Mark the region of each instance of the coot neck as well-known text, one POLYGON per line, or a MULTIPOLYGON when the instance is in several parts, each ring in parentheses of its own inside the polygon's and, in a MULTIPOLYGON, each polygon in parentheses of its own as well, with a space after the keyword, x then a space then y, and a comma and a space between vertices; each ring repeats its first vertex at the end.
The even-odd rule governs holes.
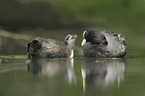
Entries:
POLYGON ((69 58, 72 58, 74 55, 74 49, 72 48, 67 48, 69 53, 69 58))

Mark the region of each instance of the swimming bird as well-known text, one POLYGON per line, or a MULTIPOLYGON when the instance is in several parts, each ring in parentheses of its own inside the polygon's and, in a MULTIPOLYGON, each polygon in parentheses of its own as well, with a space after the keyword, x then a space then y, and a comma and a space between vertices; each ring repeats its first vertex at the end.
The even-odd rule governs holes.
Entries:
POLYGON ((109 30, 99 31, 100 30, 90 29, 83 32, 83 39, 82 44, 83 48, 83 52, 86 57, 104 58, 122 58, 126 55, 127 51, 126 43, 125 39, 120 37, 122 35, 113 32, 109 30))
POLYGON ((72 58, 74 55, 74 51, 75 41, 77 37, 77 35, 73 35, 69 34, 65 37, 64 43, 61 42, 53 39, 51 39, 37 38, 31 41, 27 44, 27 55, 29 59, 30 57, 30 59, 34 57, 45 58, 72 58))

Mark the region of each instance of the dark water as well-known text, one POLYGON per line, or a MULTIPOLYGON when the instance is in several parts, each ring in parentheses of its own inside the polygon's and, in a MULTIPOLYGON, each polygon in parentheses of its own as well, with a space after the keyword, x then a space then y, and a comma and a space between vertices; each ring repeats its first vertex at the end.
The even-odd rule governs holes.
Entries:
POLYGON ((71 59, 40 59, 36 58, 31 61, 27 59, 24 46, 27 42, 20 41, 14 42, 16 41, 12 39, 0 38, 0 92, 0 96, 145 96, 145 60, 144 56, 139 55, 136 57, 132 56, 132 54, 128 53, 128 56, 123 59, 102 59, 90 58, 86 58, 82 56, 78 56, 71 59))

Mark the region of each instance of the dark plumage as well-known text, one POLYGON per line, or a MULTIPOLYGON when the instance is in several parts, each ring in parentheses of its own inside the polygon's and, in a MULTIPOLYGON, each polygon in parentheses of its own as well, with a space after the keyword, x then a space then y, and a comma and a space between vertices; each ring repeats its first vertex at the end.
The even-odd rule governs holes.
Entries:
POLYGON ((93 30, 95 29, 90 29, 86 31, 84 31, 83 36, 84 40, 82 42, 82 47, 84 44, 83 51, 85 56, 88 57, 105 58, 117 58, 115 57, 121 58, 125 56, 127 52, 127 49, 125 39, 120 37, 120 34, 118 34, 108 30, 103 31, 93 30))
POLYGON ((27 52, 28 58, 38 57, 43 58, 72 58, 73 56, 73 48, 75 45, 75 40, 77 37, 77 35, 70 35, 70 34, 66 36, 65 39, 64 43, 61 42, 53 39, 48 39, 38 38, 34 40, 27 44, 27 52))

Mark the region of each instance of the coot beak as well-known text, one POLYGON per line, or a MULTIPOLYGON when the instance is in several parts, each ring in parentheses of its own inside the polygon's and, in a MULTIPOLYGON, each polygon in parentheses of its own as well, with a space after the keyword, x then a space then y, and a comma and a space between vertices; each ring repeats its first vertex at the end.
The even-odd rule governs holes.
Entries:
POLYGON ((81 44, 82 47, 86 42, 86 39, 83 39, 82 43, 81 44))
POLYGON ((72 36, 72 39, 76 39, 77 37, 76 33, 75 35, 72 36))
POLYGON ((86 31, 84 31, 83 34, 83 38, 85 38, 85 35, 86 31))

